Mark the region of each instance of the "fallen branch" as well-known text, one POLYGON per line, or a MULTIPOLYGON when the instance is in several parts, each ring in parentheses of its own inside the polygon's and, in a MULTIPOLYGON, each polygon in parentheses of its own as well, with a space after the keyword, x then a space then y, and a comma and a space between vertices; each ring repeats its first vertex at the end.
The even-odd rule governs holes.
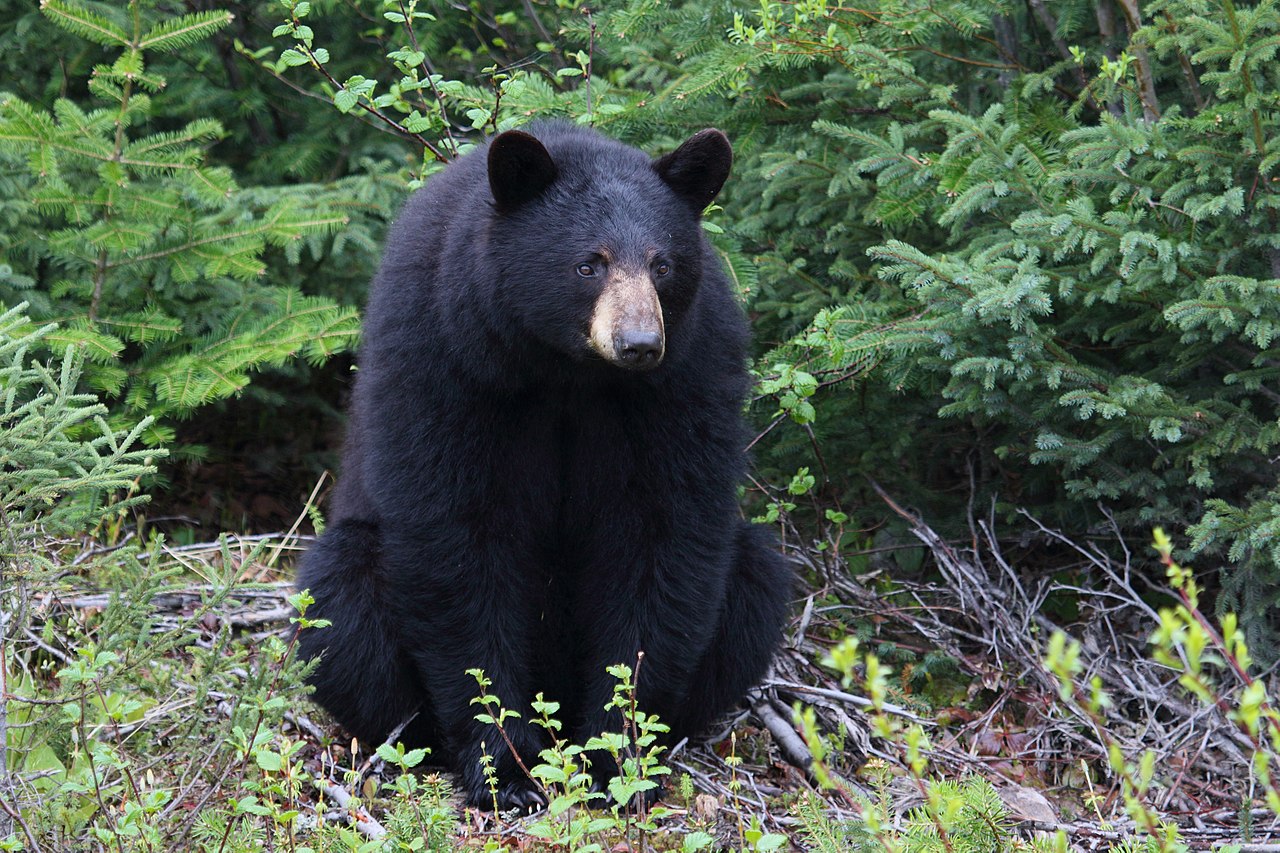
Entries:
MULTIPOLYGON (((1025 696, 1044 696, 1043 703, 1029 702, 1026 729, 1015 742, 1006 739, 1010 720, 993 710, 972 722, 963 735, 974 758, 1001 755, 1020 761, 1050 766, 1068 754, 1092 761, 1118 746, 1127 757, 1154 753, 1157 768, 1177 768, 1164 776, 1161 797, 1150 804, 1162 812, 1198 813, 1204 809, 1203 797, 1188 789, 1192 778, 1214 778, 1235 789, 1225 795, 1236 803, 1249 796, 1249 743, 1238 743, 1236 728, 1225 719, 1224 704, 1197 705, 1179 688, 1176 670, 1151 660, 1146 644, 1160 617, 1134 586, 1134 559, 1113 522, 1117 545, 1111 554, 1095 544, 1080 545, 1023 512, 1033 529, 1029 534, 1063 549, 1069 564, 1052 566, 1019 564, 1005 556, 993 519, 970 518, 971 537, 962 542, 949 541, 871 482, 888 507, 910 525, 911 533, 928 549, 942 583, 899 583, 907 603, 895 605, 892 618, 923 636, 926 647, 942 649, 992 690, 1026 703, 1025 696), (1057 701, 1058 679, 1044 665, 1045 641, 1059 631, 1080 644, 1083 669, 1076 682, 1089 685, 1095 678, 1114 699, 1095 720, 1075 703, 1057 701), (1077 602, 1080 617, 1055 623, 1046 616, 1045 601, 1064 592, 1077 602), (1086 578, 1082 583, 1064 583, 1063 577, 1086 578)), ((1228 701, 1241 687, 1229 682, 1220 688, 1228 701)))
MULTIPOLYGON (((833 689, 816 687, 779 680, 771 680, 766 686, 775 687, 786 692, 805 693, 823 697, 863 708, 871 707, 874 703, 869 699, 833 689)), ((923 726, 932 726, 936 724, 932 721, 922 718, 903 707, 892 703, 882 703, 881 708, 885 713, 902 717, 923 726)))
POLYGON ((342 809, 347 820, 360 832, 368 838, 377 840, 386 837, 387 831, 364 807, 353 803, 354 797, 342 787, 323 777, 317 777, 313 780, 317 788, 327 797, 333 801, 342 809))
POLYGON ((755 696, 751 704, 752 709, 769 731, 782 756, 789 764, 806 772, 812 764, 812 754, 794 727, 775 710, 767 697, 755 696))

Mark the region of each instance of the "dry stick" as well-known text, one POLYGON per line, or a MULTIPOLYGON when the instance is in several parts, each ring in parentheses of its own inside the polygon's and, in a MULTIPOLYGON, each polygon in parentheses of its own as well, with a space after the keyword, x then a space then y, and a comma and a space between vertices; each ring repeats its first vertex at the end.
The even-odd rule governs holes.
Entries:
POLYGON ((19 810, 8 802, 6 798, 0 797, 0 808, 8 818, 17 822, 21 827, 27 839, 29 849, 35 853, 40 853, 41 849, 32 832, 19 810))
MULTIPOLYGON (((6 819, 0 821, 0 834, 7 837, 13 832, 13 821, 7 805, 7 798, 11 797, 17 802, 16 793, 7 763, 8 745, 8 699, 9 695, 7 675, 8 661, 8 635, 11 615, 4 601, 0 599, 0 788, 5 796, 0 799, 6 803, 5 808, 6 819)), ((5 581, 0 575, 0 585, 5 581)))
MULTIPOLYGON (((407 726, 420 715, 421 710, 415 710, 392 729, 382 744, 393 748, 407 726)), ((384 762, 375 749, 356 771, 358 779, 363 779, 366 774, 370 772, 379 773, 384 762)))
MULTIPOLYGON (((213 585, 202 584, 173 588, 155 593, 149 604, 157 610, 180 610, 187 605, 200 604, 206 594, 213 591, 213 585)), ((47 604, 53 601, 62 606, 75 609, 106 608, 111 602, 111 593, 88 593, 83 595, 62 598, 49 596, 43 598, 42 603, 47 604)), ((255 584, 256 588, 237 589, 231 597, 238 598, 273 599, 284 603, 293 582, 282 582, 270 584, 255 584)))
POLYGON ((296 518, 291 527, 275 548, 271 555, 263 564, 262 569, 255 580, 261 581, 264 573, 276 564, 284 548, 290 544, 302 522, 308 515, 311 508, 315 503, 326 480, 330 475, 326 469, 320 476, 304 504, 303 508, 296 518))
MULTIPOLYGON (((203 778, 203 774, 220 752, 216 744, 213 749, 209 750, 198 765, 188 765, 179 780, 179 785, 177 795, 173 797, 160 813, 159 816, 162 820, 175 810, 181 807, 196 788, 203 778)), ((201 799, 197 807, 191 810, 192 819, 199 814, 200 809, 216 790, 218 786, 210 786, 201 799)), ((182 837, 185 838, 186 833, 190 831, 190 823, 187 823, 182 837)))
POLYGON ((787 418, 787 414, 785 412, 775 417, 773 421, 761 432, 747 444, 744 451, 750 451, 754 446, 787 418))
POLYGON ((79 553, 70 563, 71 566, 77 566, 92 558, 114 552, 125 547, 135 538, 136 532, 131 530, 115 545, 96 548, 79 553))
MULTIPOLYGON (((991 524, 983 523, 977 536, 977 546, 988 545, 996 566, 983 567, 986 554, 959 552, 922 526, 921 536, 943 565, 950 593, 961 597, 966 612, 975 607, 982 613, 969 615, 980 626, 977 632, 959 630, 937 618, 953 611, 946 607, 923 611, 927 618, 922 622, 904 611, 894 614, 943 647, 958 637, 994 646, 992 651, 1009 659, 1005 667, 1015 679, 1030 675, 1044 683, 1038 652, 1030 628, 1046 629, 1053 626, 1036 618, 1034 612, 1046 593, 1066 587, 1041 585, 1030 590, 1024 588, 1025 578, 1003 558, 991 524), (1020 675, 1015 674, 1019 667, 1028 668, 1020 675)), ((1145 728, 1128 737, 1123 744, 1127 751, 1140 741, 1167 755, 1181 751, 1179 744, 1191 743, 1188 766, 1211 767, 1204 755, 1213 751, 1197 743, 1207 730, 1214 747, 1231 756, 1240 771, 1248 766, 1248 759, 1238 754, 1229 739, 1237 733, 1220 722, 1201 722, 1218 714, 1217 709, 1196 710, 1168 695, 1173 676, 1150 665, 1134 666, 1141 640, 1116 633, 1120 623, 1104 617, 1092 629, 1099 644, 1090 655, 1092 665, 1116 695, 1124 695, 1176 714, 1175 722, 1161 724, 1148 712, 1145 728)), ((1076 549, 1090 567, 1100 570, 1114 586, 1101 590, 1078 588, 1080 596, 1095 597, 1103 606, 1093 608, 1104 614, 1115 612, 1124 620, 1137 613, 1143 623, 1151 617, 1133 590, 1128 571, 1129 559, 1110 563, 1104 554, 1077 547, 1064 538, 1060 541, 1076 549)), ((1104 754, 1101 746, 1069 728, 1047 728, 1037 740, 1049 737, 1063 738, 1095 756, 1104 754)), ((859 601, 860 590, 837 583, 837 591, 859 601)), ((944 757, 963 763, 973 758, 949 753, 944 757)), ((920 520, 908 516, 914 528, 920 520)), ((1043 531, 1053 539, 1061 535, 1043 531)))
MULTIPOLYGON (((186 553, 204 551, 216 551, 222 547, 222 539, 179 546, 166 544, 164 551, 168 554, 186 553)), ((228 535, 224 536, 229 546, 232 542, 239 544, 270 541, 280 538, 286 535, 277 531, 263 534, 246 535, 240 534, 228 535)), ((312 540, 314 537, 307 535, 297 537, 299 542, 312 540)))
POLYGON ((252 611, 242 614, 238 611, 234 611, 228 616, 227 623, 234 628, 252 627, 263 624, 286 622, 298 612, 291 606, 286 606, 263 611, 252 611))
POLYGON ((342 787, 323 777, 316 777, 314 781, 317 788, 325 795, 337 803, 340 808, 344 810, 344 815, 355 827, 358 831, 371 839, 383 839, 388 831, 362 806, 352 804, 353 796, 342 787))
MULTIPOLYGON (((789 692, 813 694, 844 703, 866 708, 875 704, 869 699, 845 692, 826 688, 815 687, 807 685, 775 679, 767 682, 766 686, 774 687, 789 692)), ((890 703, 882 703, 880 707, 884 712, 896 716, 900 716, 920 725, 927 726, 934 725, 933 721, 927 720, 898 705, 890 703)))
POLYGON ((287 710, 284 714, 284 719, 292 724, 298 730, 314 739, 319 743, 325 739, 325 733, 319 726, 304 715, 287 710))
MULTIPOLYGON (((1194 745, 1183 772, 1195 766, 1210 768, 1211 762, 1204 757, 1211 737, 1215 748, 1233 756, 1242 769, 1249 763, 1230 740, 1238 733, 1233 727, 1222 724, 1220 708, 1197 709, 1174 699, 1168 692, 1172 687, 1172 673, 1146 665, 1133 665, 1124 649, 1134 650, 1134 641, 1118 637, 1110 613, 1137 612, 1145 622, 1156 617, 1133 588, 1130 578, 1128 552, 1119 568, 1101 552, 1082 548, 1028 516, 1043 534, 1072 548, 1114 585, 1112 589, 1096 590, 1057 584, 1033 597, 1023 589, 1018 576, 1000 554, 995 536, 988 524, 981 524, 983 538, 1003 571, 992 574, 974 568, 916 520, 912 519, 947 576, 959 572, 951 583, 963 582, 963 594, 976 596, 965 609, 975 608, 988 615, 982 630, 989 634, 991 642, 1012 651, 1019 663, 1034 664, 1026 671, 1042 681, 1045 674, 1040 668, 1037 648, 1027 627, 1051 629, 1055 626, 1034 614, 1047 591, 1073 589, 1080 595, 1119 602, 1097 608, 1105 615, 1098 627, 1104 632, 1090 654, 1092 668, 1114 694, 1128 696, 1147 705, 1144 726, 1123 742, 1113 734, 1109 737, 1128 750, 1154 746, 1166 759, 1190 744, 1194 745), (1159 723, 1153 710, 1155 706, 1178 715, 1172 723, 1159 723), (1034 624, 1018 617, 1019 612, 1032 616, 1034 624), (1206 727, 1202 720, 1215 717, 1206 727)), ((1079 740, 1072 732, 1059 730, 1057 735, 1079 740)), ((1109 738, 1105 737, 1090 746, 1096 751, 1109 738)), ((1086 637, 1086 649, 1095 640, 1086 637)), ((1117 712, 1107 714, 1109 723, 1117 712)), ((1254 746, 1245 739, 1246 748, 1254 746)))
POLYGON ((783 758, 794 767, 806 771, 811 767, 813 759, 810 750, 795 730, 773 707, 768 698, 759 695, 751 703, 752 710, 766 726, 778 747, 783 758))

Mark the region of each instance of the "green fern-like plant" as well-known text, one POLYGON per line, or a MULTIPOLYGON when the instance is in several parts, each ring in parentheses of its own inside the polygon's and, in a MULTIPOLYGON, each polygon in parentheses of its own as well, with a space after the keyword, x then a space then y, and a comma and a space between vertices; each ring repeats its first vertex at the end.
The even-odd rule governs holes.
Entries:
POLYGON ((824 853, 869 853, 885 850, 880 841, 862 821, 837 819, 828 814, 822 799, 815 792, 805 791, 792 807, 792 812, 800 822, 800 834, 806 848, 824 853))

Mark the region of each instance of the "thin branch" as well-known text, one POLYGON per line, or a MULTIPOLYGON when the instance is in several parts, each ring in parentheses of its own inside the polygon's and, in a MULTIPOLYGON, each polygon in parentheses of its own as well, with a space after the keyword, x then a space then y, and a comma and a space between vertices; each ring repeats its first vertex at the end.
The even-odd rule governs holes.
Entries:
POLYGON ((347 820, 361 833, 370 839, 379 840, 386 837, 387 831, 363 806, 353 803, 354 798, 346 789, 323 777, 316 777, 314 781, 317 788, 327 797, 332 800, 342 809, 347 820))

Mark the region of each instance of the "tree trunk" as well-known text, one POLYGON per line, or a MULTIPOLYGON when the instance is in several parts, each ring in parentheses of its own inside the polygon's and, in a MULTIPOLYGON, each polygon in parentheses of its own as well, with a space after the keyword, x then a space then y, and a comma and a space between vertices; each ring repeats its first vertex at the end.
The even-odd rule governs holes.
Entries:
POLYGON ((1134 40, 1142 24, 1140 7, 1138 0, 1117 0, 1124 14, 1129 36, 1129 50, 1134 59, 1137 72, 1138 91, 1146 122, 1153 122, 1159 119, 1160 113, 1159 103, 1155 89, 1149 58, 1145 46, 1134 40))

